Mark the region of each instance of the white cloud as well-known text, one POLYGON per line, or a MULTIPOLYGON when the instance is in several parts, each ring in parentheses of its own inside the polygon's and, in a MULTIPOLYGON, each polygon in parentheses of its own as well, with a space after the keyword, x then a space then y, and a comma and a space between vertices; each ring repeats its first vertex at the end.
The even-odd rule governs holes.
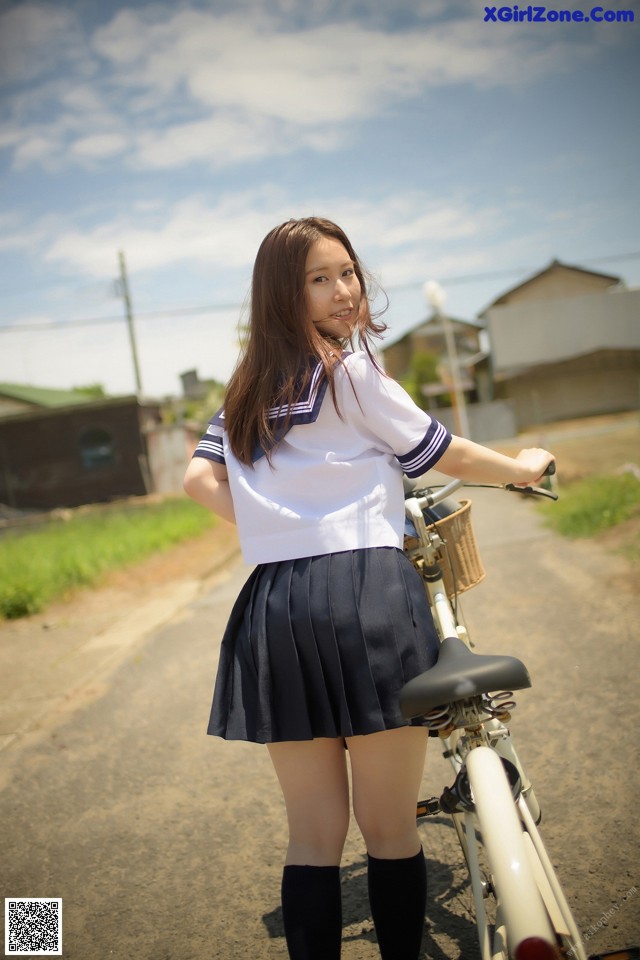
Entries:
MULTIPOLYGON (((482 34, 475 17, 404 32, 376 30, 355 22, 285 31, 264 16, 220 16, 194 11, 182 11, 163 21, 149 25, 144 14, 124 10, 94 36, 94 48, 117 69, 116 79, 123 87, 148 93, 147 106, 186 86, 196 105, 215 110, 228 108, 305 126, 356 120, 391 102, 446 83, 471 82, 502 85, 528 79, 527 58, 522 55, 532 44, 516 33, 506 45, 496 31, 482 34)), ((547 42, 545 60, 551 58, 547 42)))
MULTIPOLYGON (((436 201, 423 191, 397 193, 368 202, 336 197, 333 214, 326 204, 307 199, 304 208, 279 188, 267 187, 260 190, 225 194, 215 204, 197 195, 163 210, 156 204, 138 205, 133 216, 120 216, 87 230, 57 228, 55 240, 48 247, 45 259, 94 277, 112 277, 117 249, 125 249, 131 270, 149 271, 183 263, 206 268, 211 274, 243 268, 248 274, 260 240, 275 224, 292 216, 303 216, 320 210, 344 226, 359 252, 385 283, 406 283, 422 277, 426 269, 444 271, 459 263, 462 269, 471 269, 471 250, 477 255, 479 237, 483 238, 483 250, 509 219, 508 208, 498 210, 490 205, 471 209, 465 199, 436 201)), ((473 260, 473 266, 485 266, 487 262, 482 256, 473 260)))
POLYGON ((197 196, 175 204, 168 212, 154 208, 148 213, 139 208, 136 218, 121 216, 84 231, 77 229, 59 230, 56 239, 48 248, 45 260, 60 262, 95 277, 108 277, 113 274, 115 251, 125 249, 132 270, 153 270, 186 261, 195 264, 204 264, 217 269, 242 267, 251 262, 259 242, 280 216, 283 202, 278 192, 267 189, 259 193, 228 194, 212 206, 197 196))
POLYGON ((422 277, 426 264, 435 264, 442 269, 451 258, 465 260, 469 255, 469 249, 478 250, 478 238, 482 238, 484 247, 512 218, 508 204, 499 209, 490 204, 473 206, 463 197, 436 199, 426 191, 406 190, 395 192, 377 202, 350 201, 347 197, 337 201, 334 216, 344 227, 362 256, 367 249, 366 259, 376 258, 369 266, 384 274, 384 282, 403 283, 422 277))
POLYGON ((202 120, 168 126, 162 130, 147 130, 134 137, 135 146, 130 158, 131 165, 138 169, 155 170, 178 168, 193 162, 203 163, 214 169, 228 167, 238 162, 261 159, 287 153, 296 147, 308 146, 317 152, 326 152, 345 145, 347 138, 337 126, 333 129, 298 129, 293 123, 283 124, 266 117, 245 115, 229 110, 217 112, 215 116, 202 120))
POLYGON ((32 163, 38 163, 48 168, 59 151, 59 141, 55 138, 50 138, 34 132, 25 135, 17 146, 14 157, 15 168, 20 169, 32 163))
POLYGON ((119 133, 98 133, 93 135, 80 138, 71 145, 71 150, 79 156, 89 158, 102 158, 111 157, 124 151, 127 145, 127 138, 119 133))
POLYGON ((110 62, 124 68, 116 77, 123 86, 163 96, 185 84, 195 103, 215 109, 229 107, 304 125, 357 119, 386 103, 447 84, 464 83, 499 86, 525 85, 535 77, 570 70, 574 60, 596 49, 593 39, 567 44, 563 36, 541 36, 539 31, 511 31, 506 43, 504 31, 484 28, 477 10, 452 19, 399 31, 371 27, 366 21, 336 22, 305 28, 286 28, 277 20, 260 13, 219 16, 211 13, 184 10, 150 24, 148 12, 123 11, 94 36, 94 48, 110 62))
POLYGON ((116 109, 111 109, 97 86, 86 78, 76 85, 73 73, 70 77, 58 77, 35 89, 25 90, 14 96, 5 98, 14 115, 0 132, 0 145, 14 146, 13 163, 14 169, 21 170, 33 164, 56 170, 68 166, 70 161, 85 161, 102 155, 110 156, 114 153, 115 137, 119 137, 120 149, 127 141, 127 121, 116 109), (110 138, 110 153, 107 139, 102 141, 98 138, 110 138))
POLYGON ((29 222, 25 224, 25 216, 17 210, 6 210, 0 214, 0 249, 8 252, 15 251, 28 251, 32 252, 49 240, 55 230, 55 218, 48 216, 42 217, 38 223, 29 222))
POLYGON ((18 52, 7 69, 15 79, 30 76, 26 62, 53 62, 47 50, 65 33, 56 57, 66 54, 67 77, 54 86, 42 86, 38 102, 33 90, 6 99, 14 114, 4 136, 4 147, 13 148, 15 166, 92 163, 121 154, 124 162, 137 169, 172 169, 198 163, 215 168, 307 148, 328 151, 356 136, 361 121, 406 99, 421 96, 426 104, 442 85, 513 86, 566 70, 594 49, 588 40, 566 44, 561 37, 514 29, 505 43, 503 31, 482 25, 476 11, 411 29, 391 31, 353 20, 306 27, 288 26, 288 18, 255 11, 221 15, 209 10, 174 10, 159 6, 120 10, 106 26, 101 27, 87 40, 82 38, 73 16, 66 9, 28 3, 14 11, 11 34, 18 52), (40 114, 45 102, 50 108, 44 125, 40 114))
POLYGON ((0 149, 17 146, 20 142, 22 138, 21 132, 17 127, 12 128, 8 127, 3 130, 0 130, 0 149))
POLYGON ((82 37, 75 14, 63 5, 54 5, 46 3, 26 2, 15 6, 0 15, 0 82, 21 83, 42 75, 52 68, 68 59, 77 60, 82 57, 82 37))
MULTIPOLYGON (((384 285, 394 286, 418 283, 427 279, 487 271, 512 260, 514 254, 504 237, 520 233, 525 222, 528 236, 534 232, 539 249, 548 249, 549 233, 558 225, 525 198, 505 196, 499 206, 494 199, 478 203, 462 194, 441 198, 422 189, 396 190, 379 197, 355 199, 346 188, 330 200, 307 193, 303 199, 280 187, 264 185, 255 190, 229 191, 216 198, 204 193, 172 203, 163 203, 157 195, 134 203, 128 211, 110 215, 100 206, 100 221, 96 223, 93 209, 78 209, 68 221, 63 215, 51 216, 25 225, 16 215, 0 220, 0 250, 28 252, 54 267, 58 276, 110 283, 117 271, 117 252, 124 249, 130 274, 138 274, 137 286, 155 270, 165 274, 174 269, 177 280, 195 271, 206 277, 212 291, 211 300, 243 298, 257 247, 268 230, 286 218, 317 213, 331 217, 344 227, 365 262, 384 285)), ((567 224, 581 223, 590 211, 573 205, 567 224)), ((520 240, 517 257, 527 256, 520 240)), ((189 293, 177 296, 188 304, 189 293)), ((163 286, 161 299, 168 293, 163 286)))
POLYGON ((222 167, 234 162, 261 158, 279 152, 277 131, 265 121, 251 120, 230 113, 188 123, 171 125, 163 130, 147 130, 137 136, 132 162, 136 167, 144 169, 171 169, 193 162, 202 162, 212 167, 222 167))
POLYGON ((60 93, 59 100, 65 107, 71 111, 86 115, 91 114, 102 113, 105 108, 104 98, 99 93, 97 89, 85 82, 79 85, 75 83, 60 93))

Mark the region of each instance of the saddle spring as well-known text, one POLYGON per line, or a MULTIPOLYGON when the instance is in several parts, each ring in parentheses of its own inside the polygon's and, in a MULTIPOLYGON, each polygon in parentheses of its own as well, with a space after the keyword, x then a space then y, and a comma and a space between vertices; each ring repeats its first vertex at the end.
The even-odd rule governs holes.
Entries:
POLYGON ((490 717, 503 721, 509 719, 511 711, 515 708, 516 704, 512 691, 505 691, 487 695, 483 695, 482 710, 487 713, 490 717))
POLYGON ((448 706, 435 708, 424 715, 424 723, 429 729, 434 730, 446 729, 453 725, 453 717, 448 706))
MULTIPOLYGON (((435 708, 423 716, 424 725, 431 730, 443 730, 448 728, 465 726, 465 720, 469 720, 468 713, 471 701, 463 701, 435 708)), ((476 708, 479 714, 505 722, 510 718, 510 712, 515 708, 516 704, 512 691, 503 691, 490 695, 484 694, 480 699, 480 703, 476 702, 476 708)))

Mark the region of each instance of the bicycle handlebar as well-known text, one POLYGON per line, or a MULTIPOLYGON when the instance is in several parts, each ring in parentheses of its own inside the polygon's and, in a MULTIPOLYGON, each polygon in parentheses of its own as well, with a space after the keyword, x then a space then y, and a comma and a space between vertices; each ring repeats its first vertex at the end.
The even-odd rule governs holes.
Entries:
MULTIPOLYGON (((425 505, 431 507, 440 503, 463 486, 479 488, 501 489, 517 493, 544 496, 554 500, 558 500, 558 495, 547 489, 531 485, 521 486, 512 483, 502 484, 473 484, 457 478, 438 488, 432 487, 416 488, 405 493, 405 499, 415 498, 420 500, 425 505)), ((556 464, 553 459, 548 465, 543 476, 553 476, 556 471, 556 464)))

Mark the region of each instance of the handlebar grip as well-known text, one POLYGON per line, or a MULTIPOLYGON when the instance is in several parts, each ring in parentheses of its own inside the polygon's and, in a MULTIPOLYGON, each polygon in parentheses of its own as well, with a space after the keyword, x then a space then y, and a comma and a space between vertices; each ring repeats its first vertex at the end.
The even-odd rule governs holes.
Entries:
POLYGON ((544 472, 542 476, 553 476, 556 472, 556 464, 555 460, 551 460, 544 472))

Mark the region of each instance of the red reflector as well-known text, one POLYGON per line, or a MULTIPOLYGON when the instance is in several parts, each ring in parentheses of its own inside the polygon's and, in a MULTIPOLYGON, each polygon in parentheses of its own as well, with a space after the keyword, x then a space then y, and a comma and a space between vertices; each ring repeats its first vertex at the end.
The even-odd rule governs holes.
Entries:
POLYGON ((558 960, 559 955, 555 946, 540 938, 532 937, 521 942, 515 949, 515 960, 558 960))

